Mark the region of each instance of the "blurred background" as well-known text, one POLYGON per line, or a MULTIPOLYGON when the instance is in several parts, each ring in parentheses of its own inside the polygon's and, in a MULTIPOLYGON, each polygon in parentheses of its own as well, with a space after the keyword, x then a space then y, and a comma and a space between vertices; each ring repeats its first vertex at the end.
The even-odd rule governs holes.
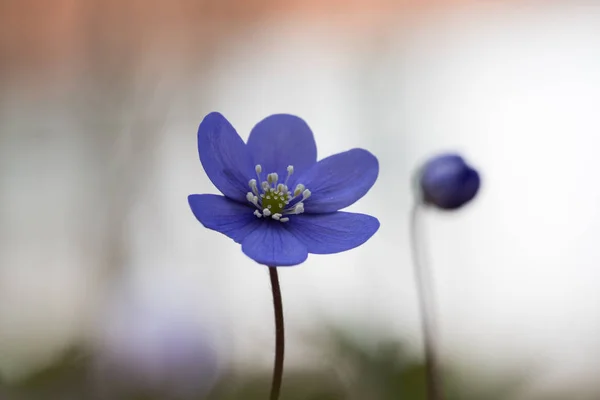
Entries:
POLYGON ((272 303, 267 270, 245 257, 232 240, 201 227, 187 207, 189 193, 217 193, 199 164, 196 143, 197 125, 209 111, 223 112, 245 140, 254 124, 269 114, 284 112, 302 116, 314 131, 320 158, 355 147, 368 148, 380 159, 380 178, 369 194, 349 209, 378 216, 381 230, 362 247, 338 255, 310 257, 302 266, 280 270, 287 330, 287 347, 283 399, 421 399, 423 395, 419 318, 408 244, 408 213, 411 203, 410 176, 423 159, 439 151, 459 150, 483 173, 483 191, 473 204, 457 213, 428 213, 426 222, 438 301, 441 351, 451 399, 598 399, 600 395, 600 268, 600 184, 596 184, 600 138, 600 3, 594 1, 310 0, 145 1, 141 0, 0 0, 0 399, 266 398, 273 353, 272 303))

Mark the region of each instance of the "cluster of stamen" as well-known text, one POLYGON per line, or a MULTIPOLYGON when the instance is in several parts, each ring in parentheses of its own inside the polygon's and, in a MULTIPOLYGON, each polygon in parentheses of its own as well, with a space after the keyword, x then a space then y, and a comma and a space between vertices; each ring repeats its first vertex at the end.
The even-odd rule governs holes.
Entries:
POLYGON ((281 222, 285 222, 289 221, 288 215, 299 214, 304 213, 304 205, 303 201, 310 197, 311 193, 302 183, 297 184, 293 191, 288 188, 287 184, 290 177, 294 171, 294 167, 291 165, 287 167, 287 177, 283 183, 278 183, 279 178, 277 172, 269 173, 266 180, 261 182, 262 165, 256 165, 255 169, 258 179, 250 179, 249 184, 251 191, 247 193, 247 200, 257 208, 254 212, 257 218, 268 217, 281 222))

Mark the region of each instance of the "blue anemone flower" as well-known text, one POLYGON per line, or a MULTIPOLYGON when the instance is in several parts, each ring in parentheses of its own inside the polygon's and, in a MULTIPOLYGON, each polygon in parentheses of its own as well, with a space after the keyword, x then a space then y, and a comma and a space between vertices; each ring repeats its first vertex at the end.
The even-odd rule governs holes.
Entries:
POLYGON ((445 210, 454 210, 459 208, 471 201, 478 193, 480 186, 480 177, 478 172, 464 161, 460 155, 451 153, 436 156, 428 160, 420 171, 419 182, 424 202, 445 210))
POLYGON ((365 195, 376 181, 379 168, 377 158, 365 149, 354 149, 328 157, 317 163, 317 150, 312 131, 303 119, 287 114, 272 115, 262 120, 252 129, 247 144, 242 140, 232 125, 220 113, 214 112, 207 115, 200 124, 198 132, 198 147, 200 160, 210 180, 224 196, 208 194, 192 194, 187 198, 195 216, 205 227, 219 232, 241 244, 243 252, 258 263, 270 266, 292 266, 304 262, 310 254, 332 254, 352 249, 366 242, 379 228, 379 220, 369 215, 337 211, 354 203, 365 195))

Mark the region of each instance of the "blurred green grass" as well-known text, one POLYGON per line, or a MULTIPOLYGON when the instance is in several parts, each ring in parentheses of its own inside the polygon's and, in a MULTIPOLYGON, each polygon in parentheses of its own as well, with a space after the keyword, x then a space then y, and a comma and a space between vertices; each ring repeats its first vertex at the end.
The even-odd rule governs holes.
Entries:
MULTIPOLYGON (((425 400, 425 370, 422 364, 411 359, 401 341, 381 340, 365 344, 339 331, 321 336, 315 346, 320 346, 323 356, 328 358, 326 365, 320 364, 313 369, 285 369, 281 400, 387 400, 398 399, 425 400)), ((32 374, 25 379, 5 387, 2 399, 13 400, 53 400, 106 399, 97 391, 93 378, 93 357, 80 349, 71 349, 56 363, 32 374)), ((225 372, 208 395, 191 400, 241 400, 268 399, 271 379, 270 371, 249 370, 242 374, 225 372)), ((444 370, 444 381, 447 400, 505 400, 513 398, 514 393, 524 383, 524 379, 515 379, 508 382, 500 380, 495 384, 481 389, 481 385, 470 385, 463 372, 459 380, 457 367, 444 370)), ((118 397, 111 395, 110 400, 168 400, 172 398, 141 391, 134 394, 118 397)))

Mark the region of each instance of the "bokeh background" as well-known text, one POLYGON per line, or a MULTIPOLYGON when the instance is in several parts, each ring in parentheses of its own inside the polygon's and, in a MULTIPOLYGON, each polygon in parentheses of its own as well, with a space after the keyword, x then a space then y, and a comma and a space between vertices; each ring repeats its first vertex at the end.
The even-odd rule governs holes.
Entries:
POLYGON ((161 388, 216 395, 223 380, 242 381, 255 377, 267 387, 273 352, 272 304, 267 271, 244 256, 234 242, 199 225, 188 208, 188 193, 217 193, 199 164, 196 145, 197 125, 209 111, 223 112, 245 140, 256 121, 279 111, 301 115, 314 130, 320 158, 355 147, 367 148, 380 158, 380 178, 369 194, 349 209, 378 216, 381 230, 364 246, 340 255, 312 256, 302 266, 280 270, 288 337, 284 394, 290 398, 422 398, 419 391, 401 396, 394 382, 405 378, 420 388, 421 344, 417 303, 408 244, 408 213, 411 205, 410 178, 415 168, 429 155, 448 150, 461 151, 481 172, 485 183, 476 202, 458 213, 429 213, 425 221, 435 276, 443 363, 458 381, 458 399, 597 399, 600 395, 600 302, 600 185, 595 182, 600 166, 600 3, 593 1, 536 1, 248 0, 190 1, 97 0, 0 0, 0 370, 5 398, 84 399, 117 387, 119 378, 152 388, 159 376, 161 388), (294 373, 337 388, 329 397, 303 397, 304 384, 291 391, 294 373), (392 341, 402 347, 401 355, 381 348, 392 341), (391 381, 395 392, 386 397, 378 390, 391 381), (347 389, 368 380, 363 392, 347 389))

